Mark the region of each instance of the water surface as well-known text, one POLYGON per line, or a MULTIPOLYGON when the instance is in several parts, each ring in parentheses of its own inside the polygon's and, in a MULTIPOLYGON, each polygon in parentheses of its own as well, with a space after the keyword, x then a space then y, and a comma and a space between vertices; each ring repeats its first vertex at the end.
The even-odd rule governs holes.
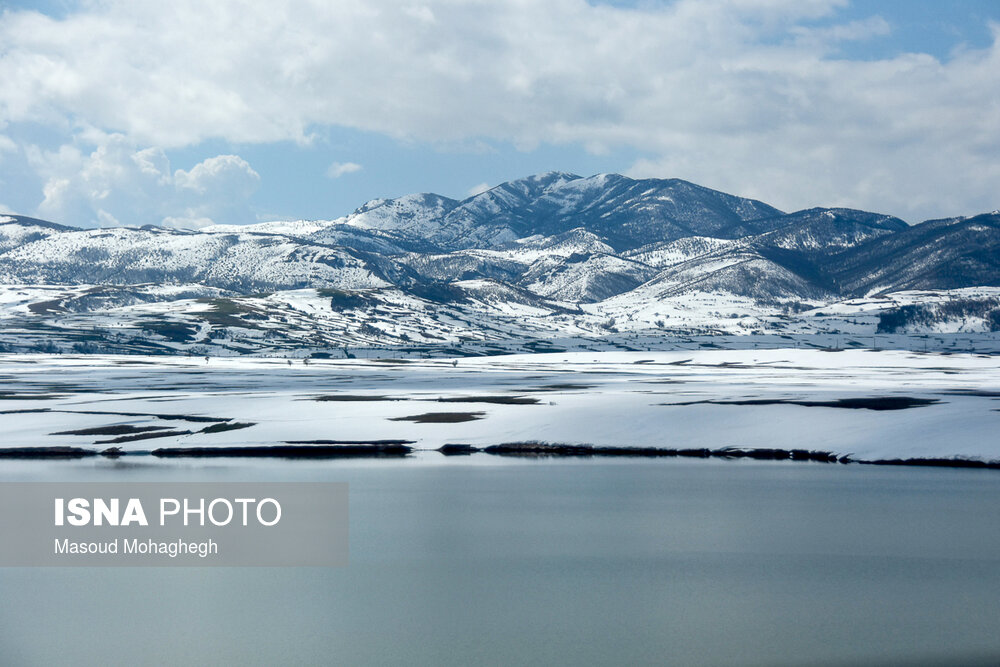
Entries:
POLYGON ((476 456, 434 464, 401 461, 156 463, 97 461, 4 464, 4 480, 252 481, 327 480, 351 484, 351 565, 341 569, 122 568, 0 569, 0 662, 13 665, 200 664, 500 665, 519 664, 603 665, 620 664, 744 665, 965 663, 1000 659, 1000 475, 996 471, 896 468, 853 465, 669 460, 551 460, 503 461, 476 456))

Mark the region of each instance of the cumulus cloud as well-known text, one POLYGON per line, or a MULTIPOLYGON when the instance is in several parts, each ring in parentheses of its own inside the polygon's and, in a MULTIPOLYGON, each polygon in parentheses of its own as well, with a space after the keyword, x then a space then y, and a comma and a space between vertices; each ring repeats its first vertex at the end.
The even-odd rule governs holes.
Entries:
POLYGON ((362 165, 352 162, 333 162, 326 171, 327 176, 332 179, 337 179, 344 175, 357 172, 363 169, 362 165))
POLYGON ((466 193, 466 197, 472 197, 482 193, 488 191, 492 186, 485 182, 472 186, 466 193))
POLYGON ((185 227, 199 227, 215 223, 245 223, 254 220, 247 201, 259 184, 259 176, 246 161, 235 155, 222 155, 204 160, 189 171, 179 170, 172 172, 168 158, 160 148, 139 148, 124 135, 106 135, 92 152, 86 152, 73 145, 65 145, 54 151, 44 151, 34 147, 27 149, 29 162, 45 180, 39 215, 69 224, 104 226, 162 224, 185 227))
MULTIPOLYGON (((834 16, 847 0, 679 0, 624 8, 572 0, 441 0, 410 4, 386 0, 345 0, 334 4, 279 0, 251 5, 236 0, 153 2, 105 0, 55 20, 35 12, 9 11, 0 16, 0 124, 42 123, 95 127, 123 134, 140 146, 178 147, 218 137, 233 142, 309 141, 318 126, 343 126, 404 139, 446 143, 505 141, 527 150, 545 142, 580 145, 596 153, 628 147, 647 156, 631 169, 634 175, 679 176, 738 193, 757 195, 786 209, 835 202, 917 217, 995 207, 995 184, 1000 178, 1000 115, 990 112, 1000 106, 1000 28, 993 26, 994 42, 988 49, 963 51, 946 61, 915 53, 882 60, 852 61, 838 56, 837 43, 883 36, 892 27, 880 17, 811 29, 813 19, 834 16)), ((79 196, 55 179, 47 187, 55 201, 79 196)))

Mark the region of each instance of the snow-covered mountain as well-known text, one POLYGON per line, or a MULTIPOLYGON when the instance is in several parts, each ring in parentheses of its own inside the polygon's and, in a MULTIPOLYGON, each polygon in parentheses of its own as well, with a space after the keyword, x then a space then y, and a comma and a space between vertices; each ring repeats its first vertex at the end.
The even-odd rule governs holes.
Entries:
POLYGON ((345 247, 302 242, 282 235, 235 232, 194 232, 153 227, 135 228, 76 229, 45 225, 16 218, 0 224, 0 284, 103 284, 126 285, 146 283, 176 284, 197 283, 241 292, 321 286, 354 289, 377 287, 390 284, 385 272, 393 263, 345 247))
POLYGON ((578 228, 591 232, 620 252, 652 242, 673 240, 699 233, 726 237, 726 231, 747 221, 781 215, 780 211, 761 202, 732 196, 679 180, 632 179, 616 174, 603 174, 585 178, 572 174, 551 172, 503 184, 461 202, 455 202, 432 195, 412 196, 380 203, 374 210, 367 204, 346 219, 348 223, 369 229, 388 230, 404 234, 415 228, 426 239, 445 250, 498 246, 532 236, 556 236, 578 228), (381 215, 373 221, 369 216, 373 211, 389 208, 405 212, 390 226, 381 215))
MULTIPOLYGON (((988 287, 1000 287, 1000 213, 932 221, 911 226, 892 216, 841 208, 815 208, 786 214, 764 203, 719 192, 680 180, 633 179, 612 173, 588 177, 552 172, 505 183, 462 201, 428 193, 370 201, 347 216, 327 221, 272 222, 189 231, 154 227, 81 229, 20 216, 0 216, 0 317, 5 322, 4 339, 18 326, 77 331, 119 321, 127 337, 139 332, 185 344, 208 344, 215 330, 242 328, 277 338, 307 339, 321 345, 487 340, 515 337, 601 336, 610 331, 774 331, 788 314, 909 290, 952 290, 955 299, 968 301, 971 288, 979 306, 924 309, 920 318, 887 319, 882 328, 899 321, 937 327, 942 317, 928 313, 973 313, 954 326, 1000 329, 1000 312, 988 287)), ((916 305, 911 298, 889 297, 879 312, 916 305)), ((111 327, 93 337, 100 342, 112 337, 111 327)), ((256 338, 245 349, 260 349, 256 338)))
POLYGON ((1000 213, 995 212, 967 218, 956 218, 929 221, 883 236, 852 249, 821 258, 822 265, 836 281, 842 291, 856 293, 889 289, 943 289, 1000 284, 1000 213))

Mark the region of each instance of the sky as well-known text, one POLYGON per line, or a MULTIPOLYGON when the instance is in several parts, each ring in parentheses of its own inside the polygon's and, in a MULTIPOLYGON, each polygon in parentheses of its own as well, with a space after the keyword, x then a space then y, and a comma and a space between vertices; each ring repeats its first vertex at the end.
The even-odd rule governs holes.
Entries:
POLYGON ((283 219, 334 219, 372 199, 428 191, 460 199, 506 181, 553 169, 585 175, 612 171, 637 178, 681 178, 721 191, 756 198, 787 211, 817 206, 844 206, 892 214, 912 223, 934 218, 1000 209, 1000 11, 999 0, 545 0, 336 0, 211 1, 195 0, 0 0, 0 210, 83 227, 156 224, 190 228, 283 219))

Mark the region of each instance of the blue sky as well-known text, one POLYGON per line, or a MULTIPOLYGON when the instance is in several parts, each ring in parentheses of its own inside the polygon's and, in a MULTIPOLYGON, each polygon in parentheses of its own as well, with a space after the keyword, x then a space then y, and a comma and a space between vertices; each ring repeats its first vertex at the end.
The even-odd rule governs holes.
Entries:
POLYGON ((500 1, 261 3, 250 15, 244 5, 228 2, 96 2, 0 2, 0 208, 82 226, 153 223, 186 226, 293 218, 334 219, 372 198, 430 190, 459 199, 487 186, 541 171, 618 172, 637 177, 679 177, 791 210, 817 205, 841 205, 887 212, 911 221, 1000 208, 1000 48, 995 40, 1000 9, 996 0, 848 2, 844 0, 679 0, 671 2, 500 1))

